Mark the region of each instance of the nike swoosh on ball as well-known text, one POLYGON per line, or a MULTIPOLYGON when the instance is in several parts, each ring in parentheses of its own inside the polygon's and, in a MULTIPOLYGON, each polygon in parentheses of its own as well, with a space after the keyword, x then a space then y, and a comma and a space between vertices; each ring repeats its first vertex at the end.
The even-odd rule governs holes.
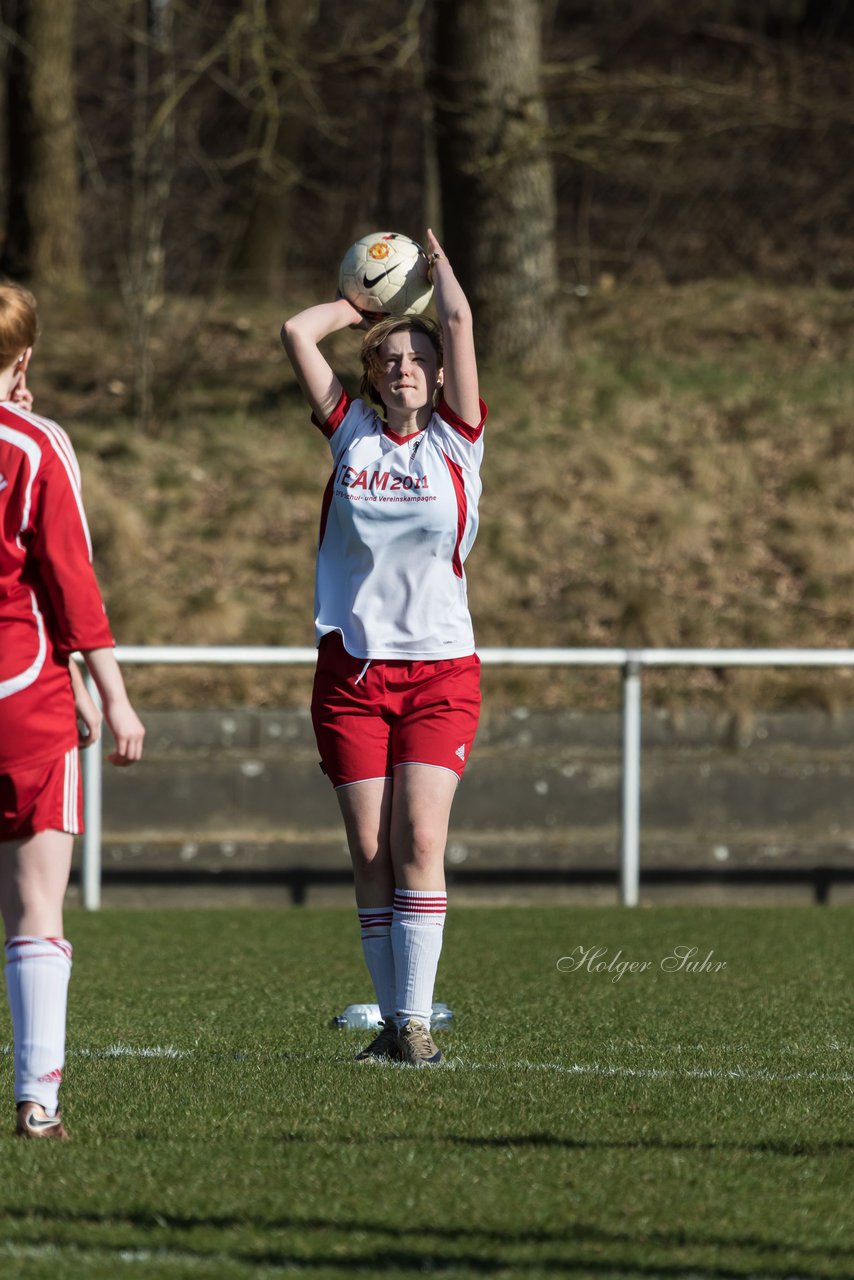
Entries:
POLYGON ((372 288, 388 275, 387 270, 374 277, 369 279, 366 275, 364 279, 364 285, 368 288, 372 288))

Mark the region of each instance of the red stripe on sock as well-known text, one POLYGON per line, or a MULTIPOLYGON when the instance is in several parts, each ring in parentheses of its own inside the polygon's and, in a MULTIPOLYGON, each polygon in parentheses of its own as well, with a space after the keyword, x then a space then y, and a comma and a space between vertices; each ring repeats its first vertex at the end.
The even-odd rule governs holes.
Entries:
POLYGON ((431 899, 431 900, 420 902, 403 902, 395 905, 395 911, 432 910, 446 909, 447 905, 447 901, 443 899, 431 899))
POLYGON ((444 906, 447 904, 447 896, 438 896, 434 897, 427 897, 415 899, 403 898, 396 898, 394 904, 395 909, 412 909, 424 906, 435 906, 439 905, 444 906))
POLYGON ((29 958, 38 958, 55 957, 58 951, 70 964, 73 950, 70 944, 63 939, 21 936, 7 940, 5 944, 8 964, 17 963, 29 958), (50 950, 38 952, 24 951, 24 948, 36 947, 49 945, 50 950), (21 951, 24 953, 13 957, 11 951, 21 951))

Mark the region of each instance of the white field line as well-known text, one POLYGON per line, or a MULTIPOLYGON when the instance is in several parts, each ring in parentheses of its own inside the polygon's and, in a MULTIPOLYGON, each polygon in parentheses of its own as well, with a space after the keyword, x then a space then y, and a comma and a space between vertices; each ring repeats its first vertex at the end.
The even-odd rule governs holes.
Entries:
MULTIPOLYGON (((604 1063, 570 1063, 519 1061, 488 1063, 473 1062, 448 1056, 445 1061, 446 1068, 461 1070, 492 1071, 535 1071, 567 1075, 659 1079, 689 1079, 719 1081, 740 1081, 776 1084, 810 1081, 834 1083, 854 1083, 854 1073, 810 1070, 779 1072, 764 1069, 748 1070, 737 1067, 723 1069, 698 1067, 654 1068, 635 1067, 604 1063)), ((164 1059, 175 1060, 193 1057, 196 1051, 172 1046, 130 1046, 115 1044, 99 1048, 81 1048, 69 1050, 68 1057, 88 1059, 164 1059)), ((0 1055, 11 1056, 12 1046, 4 1045, 0 1047, 0 1055)), ((314 1056, 286 1054, 289 1058, 304 1056, 307 1061, 314 1056)), ((234 1050, 238 1057, 252 1056, 234 1050)), ((225 1051, 223 1055, 228 1057, 231 1051, 225 1051)))
MULTIPOLYGON (((167 1266, 180 1268, 180 1275, 200 1274, 209 1278, 213 1273, 211 1268, 233 1266, 235 1261, 232 1255, 220 1252, 199 1254, 167 1247, 154 1249, 80 1245, 67 1243, 43 1245, 0 1242, 0 1259, 9 1258, 18 1261, 47 1259, 55 1262, 56 1274, 61 1274, 60 1268, 63 1263, 70 1262, 94 1265, 106 1261, 116 1267, 120 1264, 140 1264, 146 1267, 144 1275, 156 1274, 148 1269, 151 1263, 159 1268, 167 1266)), ((312 1267, 311 1260, 296 1259, 292 1262, 278 1264, 269 1262, 253 1266, 252 1275, 260 1280, 266 1276, 293 1275, 294 1271, 312 1267)))
POLYGON ((615 1077, 632 1077, 652 1079, 683 1079, 738 1080, 776 1084, 810 1080, 833 1082, 854 1083, 854 1073, 830 1073, 815 1071, 801 1071, 789 1073, 780 1073, 764 1070, 697 1068, 637 1068, 595 1063, 579 1064, 540 1063, 523 1061, 516 1063, 498 1064, 460 1063, 461 1067, 478 1070, 509 1069, 543 1071, 571 1075, 593 1075, 615 1077))

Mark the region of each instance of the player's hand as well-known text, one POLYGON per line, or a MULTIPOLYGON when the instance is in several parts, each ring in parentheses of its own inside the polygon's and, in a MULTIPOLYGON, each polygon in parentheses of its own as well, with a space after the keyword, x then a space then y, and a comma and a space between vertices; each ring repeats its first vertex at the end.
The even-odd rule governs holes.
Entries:
POLYGON ((138 761, 142 755, 145 732, 144 727, 127 699, 122 699, 105 705, 104 710, 106 718, 115 739, 115 750, 107 757, 111 763, 118 767, 126 767, 138 761))
POLYGON ((348 327, 352 329, 366 331, 385 318, 385 314, 380 312, 365 312, 357 308, 338 290, 336 294, 336 300, 346 305, 352 313, 353 321, 348 327))
POLYGON ((69 672, 74 700, 78 731, 78 747, 84 750, 100 740, 103 718, 101 710, 90 694, 77 663, 73 659, 69 664, 69 672))
POLYGON ((103 720, 103 716, 90 697, 87 706, 81 706, 80 702, 76 702, 76 709, 78 733, 78 747, 83 751, 100 741, 103 720))
POLYGON ((22 369, 11 392, 10 399, 12 403, 28 412, 32 411, 33 403, 33 393, 28 389, 26 381, 26 370, 22 369))
POLYGON ((447 256, 437 238, 433 232, 429 227, 426 233, 426 253, 430 270, 431 272, 436 262, 443 260, 447 261, 447 256))

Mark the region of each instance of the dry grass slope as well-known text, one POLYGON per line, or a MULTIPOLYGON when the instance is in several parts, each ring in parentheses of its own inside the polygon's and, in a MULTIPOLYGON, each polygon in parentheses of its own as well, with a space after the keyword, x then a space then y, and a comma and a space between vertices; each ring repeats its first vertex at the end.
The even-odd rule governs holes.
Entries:
MULTIPOLYGON (((566 320, 566 361, 552 376, 522 369, 484 371, 484 391, 491 407, 480 538, 468 564, 471 600, 480 644, 580 645, 839 646, 851 644, 854 566, 854 370, 850 297, 827 289, 779 289, 732 280, 674 287, 603 289, 571 304, 566 320)), ((130 408, 131 377, 119 305, 106 298, 73 313, 60 302, 44 308, 44 338, 32 374, 38 409, 68 426, 80 454, 99 568, 116 633, 123 643, 311 644, 313 560, 320 497, 329 471, 325 444, 312 429, 277 338, 282 313, 236 298, 212 308, 176 301, 161 316, 157 346, 157 420, 146 436, 135 431, 130 408)), ((851 673, 670 673, 650 676, 647 687, 659 702, 745 705, 843 705, 851 701, 851 673)), ((303 701, 308 673, 139 671, 132 678, 140 701, 165 705, 218 701, 303 701)), ((614 674, 489 673, 492 698, 551 706, 612 704, 614 674)), ((356 338, 348 332, 329 344, 333 362, 352 388, 356 384, 356 338)))

